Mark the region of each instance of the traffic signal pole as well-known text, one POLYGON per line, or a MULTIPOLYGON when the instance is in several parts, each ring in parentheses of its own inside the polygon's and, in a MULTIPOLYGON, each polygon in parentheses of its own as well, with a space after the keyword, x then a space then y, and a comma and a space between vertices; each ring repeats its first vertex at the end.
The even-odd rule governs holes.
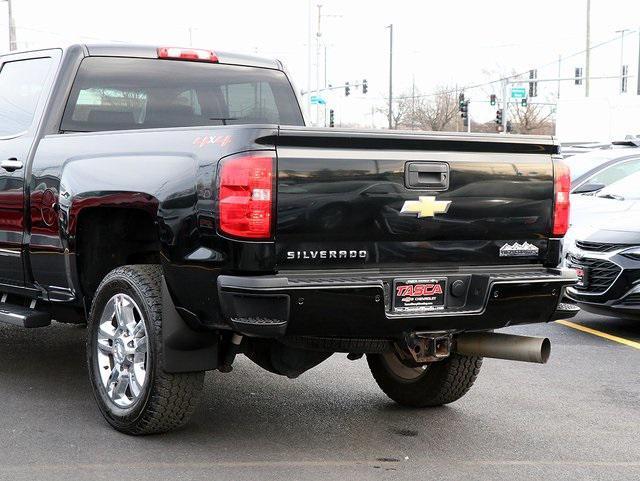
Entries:
POLYGON ((509 82, 506 78, 503 82, 502 111, 502 125, 501 123, 502 130, 501 134, 506 134, 507 132, 508 105, 509 86, 509 82))
POLYGON ((590 25, 591 11, 591 0, 586 0, 586 47, 585 51, 586 55, 585 60, 585 97, 589 97, 590 93, 590 56, 591 52, 590 43, 591 29, 590 25))

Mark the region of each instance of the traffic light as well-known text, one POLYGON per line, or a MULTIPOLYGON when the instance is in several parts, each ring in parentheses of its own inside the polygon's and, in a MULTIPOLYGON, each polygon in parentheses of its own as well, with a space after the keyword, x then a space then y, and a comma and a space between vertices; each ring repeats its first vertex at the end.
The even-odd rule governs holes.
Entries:
POLYGON ((521 106, 523 107, 527 107, 528 103, 528 102, 527 98, 522 98, 521 101, 521 106))
POLYGON ((335 119, 334 110, 332 109, 330 109, 329 114, 329 127, 335 127, 335 119))
POLYGON ((459 108, 460 114, 463 119, 466 119, 468 116, 468 107, 469 101, 465 100, 465 96, 463 92, 462 91, 459 95, 459 108))
POLYGON ((460 105, 460 112, 461 118, 466 119, 468 118, 468 112, 469 100, 465 100, 467 101, 463 101, 460 105))
POLYGON ((350 89, 349 82, 345 82, 345 96, 349 96, 350 94, 350 89))
POLYGON ((362 92, 363 94, 367 94, 368 90, 368 84, 366 79, 364 79, 362 83, 362 92))
POLYGON ((497 98, 496 94, 491 94, 490 97, 490 104, 491 106, 495 106, 497 102, 497 98))
POLYGON ((495 120, 496 124, 501 125, 502 125, 503 119, 503 109, 498 109, 496 112, 496 118, 495 120))
POLYGON ((531 80, 529 83, 529 97, 537 97, 537 69, 533 69, 529 71, 529 79, 531 80))

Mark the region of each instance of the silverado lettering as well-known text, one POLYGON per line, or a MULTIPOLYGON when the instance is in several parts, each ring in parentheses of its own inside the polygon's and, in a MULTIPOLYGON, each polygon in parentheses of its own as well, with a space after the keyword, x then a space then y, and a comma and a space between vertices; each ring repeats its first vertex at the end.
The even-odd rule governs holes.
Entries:
POLYGON ((369 256, 366 250, 358 250, 360 251, 352 250, 323 250, 319 251, 287 251, 287 260, 302 259, 352 259, 356 258, 365 259, 369 256))

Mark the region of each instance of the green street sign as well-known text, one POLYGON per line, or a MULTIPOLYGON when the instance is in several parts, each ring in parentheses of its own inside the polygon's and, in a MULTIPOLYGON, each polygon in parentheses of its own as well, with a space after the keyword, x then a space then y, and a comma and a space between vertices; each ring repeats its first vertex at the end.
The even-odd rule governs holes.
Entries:
POLYGON ((526 98, 526 88, 524 87, 512 87, 511 90, 511 98, 518 99, 526 98))

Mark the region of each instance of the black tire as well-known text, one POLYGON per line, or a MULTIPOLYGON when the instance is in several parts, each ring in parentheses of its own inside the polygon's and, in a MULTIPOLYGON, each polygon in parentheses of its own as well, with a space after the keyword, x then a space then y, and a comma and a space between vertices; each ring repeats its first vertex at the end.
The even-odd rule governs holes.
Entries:
POLYGON ((88 371, 94 395, 100 410, 107 422, 118 431, 132 435, 142 435, 166 432, 180 427, 188 421, 196 406, 203 386, 204 372, 182 373, 176 374, 164 372, 162 366, 162 337, 161 268, 156 265, 130 265, 117 268, 109 273, 100 284, 94 297, 88 323, 87 350, 88 371), (100 320, 107 302, 118 294, 123 294, 134 300, 141 312, 146 330, 146 346, 145 379, 137 398, 131 406, 123 407, 117 405, 110 399, 101 377, 97 349, 100 320))
POLYGON ((479 373, 483 358, 462 356, 457 354, 452 354, 446 359, 428 364, 423 370, 407 367, 401 362, 395 352, 389 352, 384 354, 368 354, 367 359, 369 367, 376 382, 381 389, 390 399, 404 406, 420 408, 438 406, 456 401, 466 394, 470 389, 479 373))

